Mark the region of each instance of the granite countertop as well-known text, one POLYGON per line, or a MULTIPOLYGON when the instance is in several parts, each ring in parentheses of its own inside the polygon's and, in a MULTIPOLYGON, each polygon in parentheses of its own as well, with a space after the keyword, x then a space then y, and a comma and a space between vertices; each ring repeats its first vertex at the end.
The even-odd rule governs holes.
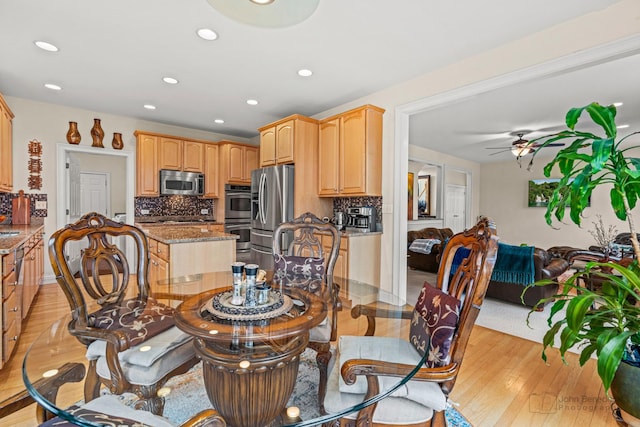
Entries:
POLYGON ((168 223, 175 224, 203 224, 201 223, 210 224, 218 224, 222 225, 224 223, 215 220, 215 217, 211 216, 183 216, 179 217, 171 216, 139 216, 134 218, 134 224, 141 226, 149 224, 164 224, 168 223))
POLYGON ((43 231, 44 226, 41 222, 28 225, 0 225, 0 255, 8 254, 21 244, 25 242, 35 234, 43 231), (18 233, 14 235, 3 235, 3 233, 18 233))
POLYGON ((196 225, 182 225, 175 227, 165 224, 160 223, 156 224, 137 224, 149 237, 166 244, 213 241, 230 240, 235 240, 239 238, 238 235, 215 231, 210 231, 205 227, 199 227, 196 225))

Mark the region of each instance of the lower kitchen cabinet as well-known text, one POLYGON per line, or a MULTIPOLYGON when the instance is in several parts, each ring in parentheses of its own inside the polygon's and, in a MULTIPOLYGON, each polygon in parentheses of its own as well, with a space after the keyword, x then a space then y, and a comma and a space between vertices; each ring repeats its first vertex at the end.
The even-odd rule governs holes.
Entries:
MULTIPOLYGON (((334 269, 334 277, 358 281, 375 285, 379 285, 381 234, 377 233, 370 234, 366 233, 350 234, 343 233, 341 236, 340 249, 334 269)), ((323 251, 327 257, 331 250, 331 237, 323 234, 322 239, 323 251)))
POLYGON ((19 279, 17 270, 18 262, 15 249, 1 256, 1 272, 0 276, 2 283, 0 299, 2 306, 0 313, 0 330, 2 336, 0 346, 0 369, 9 360, 20 336, 23 319, 27 317, 34 299, 42 282, 44 269, 44 256, 43 227, 35 231, 24 244, 24 254, 22 261, 21 273, 19 279))

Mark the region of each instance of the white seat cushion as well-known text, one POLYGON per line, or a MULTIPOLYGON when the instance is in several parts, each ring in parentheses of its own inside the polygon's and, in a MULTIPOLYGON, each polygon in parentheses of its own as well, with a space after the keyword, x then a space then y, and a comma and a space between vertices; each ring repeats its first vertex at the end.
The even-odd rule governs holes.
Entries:
MULTIPOLYGON (((421 357, 412 344, 407 341, 398 338, 367 336, 342 336, 339 341, 338 352, 338 362, 340 367, 349 359, 368 359, 386 361, 390 363, 398 363, 416 366, 420 362, 421 357)), ((410 381, 393 393, 392 396, 407 399, 434 410, 444 410, 446 406, 446 398, 438 383, 425 381, 410 381)), ((343 394, 354 394, 363 397, 367 389, 366 376, 358 376, 354 385, 347 385, 339 374, 340 369, 338 367, 338 391, 343 394)), ((396 385, 401 379, 396 377, 383 377, 378 377, 381 392, 387 391, 396 385)))
POLYGON ((83 405, 82 408, 93 411, 98 412, 117 417, 121 417, 140 422, 143 425, 153 427, 174 427, 166 418, 155 415, 150 412, 142 410, 136 410, 123 404, 116 396, 110 395, 103 395, 83 405))

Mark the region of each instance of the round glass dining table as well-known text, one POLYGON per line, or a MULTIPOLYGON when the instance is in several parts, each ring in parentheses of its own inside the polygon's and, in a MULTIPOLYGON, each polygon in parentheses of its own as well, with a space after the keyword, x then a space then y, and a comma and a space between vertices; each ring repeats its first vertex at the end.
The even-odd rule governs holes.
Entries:
MULTIPOLYGON (((332 293, 323 282, 320 286, 276 281, 267 274, 267 281, 271 286, 271 294, 262 310, 257 306, 250 310, 234 310, 227 301, 232 292, 232 272, 214 272, 177 277, 151 284, 151 293, 157 301, 175 307, 175 325, 192 337, 196 353, 202 362, 185 375, 185 380, 170 381, 161 390, 165 399, 164 416, 175 426, 202 410, 202 405, 215 408, 229 426, 309 426, 320 425, 354 412, 385 397, 406 382, 423 363, 424 358, 407 377, 398 377, 396 386, 358 405, 347 404, 330 414, 321 414, 317 396, 318 371, 315 367, 315 357, 307 358, 313 372, 300 368, 300 360, 311 351, 306 349, 313 329, 337 320, 337 338, 332 344, 332 355, 342 335, 363 335, 376 324, 376 336, 408 338, 409 328, 406 313, 412 308, 396 297, 374 285, 338 278, 334 279, 337 292, 332 293), (381 320, 357 315, 363 306, 388 313, 398 313, 381 320), (315 392, 314 398, 298 399, 296 386, 305 381, 311 385, 303 393, 315 392), (179 417, 172 416, 170 409, 173 401, 179 401, 181 410, 179 417), (339 295, 339 304, 334 318, 334 298, 339 295), (188 396, 182 387, 190 387, 188 396), (193 392, 200 398, 192 399, 193 392)), ((79 425, 94 426, 106 425, 84 417, 83 412, 72 409, 83 405, 83 381, 88 362, 85 356, 86 346, 70 334, 67 327, 71 314, 54 321, 33 343, 24 358, 23 377, 28 391, 40 405, 57 416, 79 425), (51 393, 41 386, 48 377, 63 384, 57 393, 51 393)), ((135 396, 118 396, 120 401, 133 407, 135 396)), ((328 369, 340 369, 333 357, 328 369)))

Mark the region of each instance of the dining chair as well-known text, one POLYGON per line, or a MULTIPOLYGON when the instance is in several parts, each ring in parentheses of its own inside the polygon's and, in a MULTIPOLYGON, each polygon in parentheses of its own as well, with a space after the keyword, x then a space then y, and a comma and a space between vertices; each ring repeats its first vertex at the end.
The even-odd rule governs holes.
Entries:
MULTIPOLYGON (((110 395, 103 395, 85 404, 70 408, 66 411, 77 415, 82 414, 82 419, 102 425, 125 426, 174 427, 168 420, 143 410, 136 410, 122 403, 117 397, 110 395)), ((59 368, 56 373, 49 377, 40 379, 33 383, 33 388, 50 403, 55 403, 60 388, 66 384, 73 382, 79 382, 84 378, 86 371, 85 365, 78 363, 68 363, 59 368)), ((37 402, 25 389, 0 402, 0 419, 4 418, 37 402)), ((218 427, 225 427, 226 423, 215 410, 209 409, 200 412, 183 423, 180 427, 195 427, 199 426, 218 427)), ((38 403, 35 417, 40 427, 73 427, 75 424, 55 416, 38 403)))
POLYGON ((185 372, 198 362, 190 337, 174 326, 173 309, 151 298, 148 277, 150 255, 146 236, 138 227, 113 221, 93 211, 85 215, 76 222, 54 232, 49 241, 49 257, 58 283, 64 292, 71 309, 72 319, 68 326, 69 332, 87 347, 89 366, 84 388, 85 402, 98 397, 101 385, 106 385, 112 394, 135 393, 139 398, 136 408, 162 415, 165 399, 157 393, 169 378, 185 372), (135 270, 131 271, 126 256, 110 239, 122 236, 132 240, 136 251, 135 270), (86 247, 81 251, 78 278, 74 276, 66 250, 74 242, 86 242, 86 247))
POLYGON ((319 369, 318 402, 320 410, 324 412, 324 397, 327 385, 328 367, 331 357, 331 341, 337 340, 337 316, 342 307, 339 295, 339 287, 334 281, 333 273, 340 246, 340 236, 337 229, 333 224, 324 222, 311 213, 306 212, 293 220, 282 224, 275 229, 273 241, 274 267, 273 278, 275 282, 281 283, 285 286, 296 286, 317 294, 323 294, 330 305, 330 314, 325 322, 310 330, 309 342, 308 346, 317 352, 316 359, 319 369))
MULTIPOLYGON (((352 425, 446 426, 444 413, 449 395, 456 381, 471 331, 481 308, 495 262, 498 244, 495 225, 488 218, 483 218, 472 228, 453 236, 445 246, 435 286, 425 282, 415 307, 400 307, 379 303, 353 306, 351 313, 352 317, 367 316, 368 328, 365 336, 340 336, 335 365, 329 378, 325 404, 327 412, 334 413, 392 389, 400 380, 410 374, 426 355, 425 363, 405 385, 380 401, 344 418, 342 422, 352 425), (407 338, 375 336, 376 318, 409 319, 407 338)), ((337 421, 332 426, 344 425, 337 421)))

